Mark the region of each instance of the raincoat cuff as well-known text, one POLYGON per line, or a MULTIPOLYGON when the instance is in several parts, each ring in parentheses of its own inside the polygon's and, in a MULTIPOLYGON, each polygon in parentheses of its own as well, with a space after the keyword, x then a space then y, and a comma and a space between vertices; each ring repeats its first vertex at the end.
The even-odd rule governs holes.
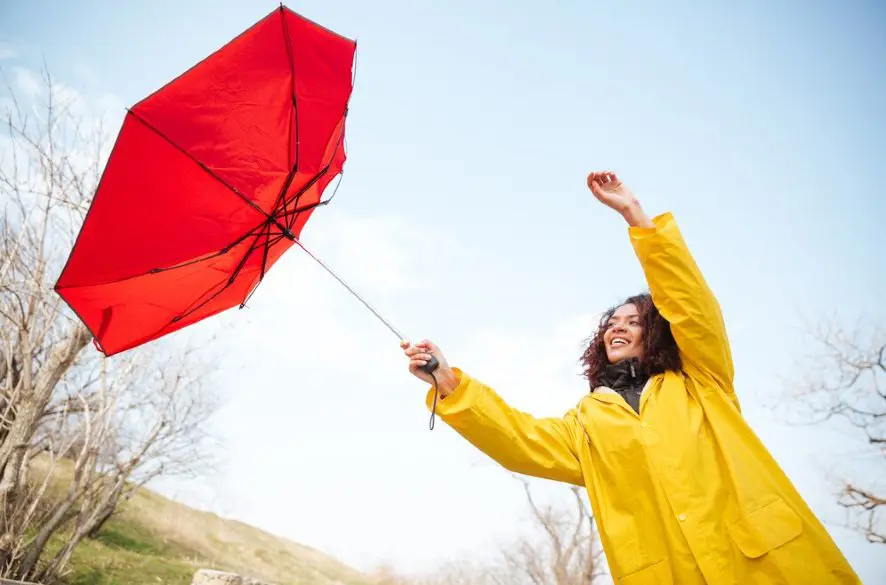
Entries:
MULTIPOLYGON (((452 369, 459 381, 455 389, 444 399, 437 399, 436 409, 437 415, 444 416, 454 414, 469 409, 475 401, 476 393, 475 385, 470 383, 471 377, 458 368, 454 367, 452 369)), ((429 411, 432 410, 435 393, 434 387, 430 386, 426 396, 426 405, 429 411)))
POLYGON ((629 226, 628 230, 630 236, 634 239, 641 239, 645 236, 652 236, 675 224, 675 220, 672 212, 666 212, 652 218, 653 227, 629 226))

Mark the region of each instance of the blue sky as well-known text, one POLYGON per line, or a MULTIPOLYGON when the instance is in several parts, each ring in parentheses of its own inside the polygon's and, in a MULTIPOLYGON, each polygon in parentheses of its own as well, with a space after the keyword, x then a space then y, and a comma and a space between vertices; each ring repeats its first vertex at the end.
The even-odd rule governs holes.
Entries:
MULTIPOLYGON (((852 460, 860 443, 850 435, 786 427, 768 405, 799 372, 797 361, 809 347, 800 322, 833 313, 875 324, 886 319, 882 179, 886 137, 886 76, 877 73, 886 55, 886 8, 875 2, 710 3, 570 2, 304 2, 287 5, 358 42, 357 80, 348 127, 348 164, 334 205, 314 215, 302 238, 413 338, 430 337, 443 347, 450 360, 493 385, 514 404, 542 415, 563 413, 585 390, 574 361, 597 312, 645 286, 621 220, 595 202, 583 184, 588 170, 606 168, 618 171, 652 214, 673 211, 705 274, 721 300, 734 347, 739 393, 749 420, 824 520, 840 520, 823 469, 852 460)), ((230 462, 221 475, 198 486, 165 485, 168 492, 331 552, 362 568, 387 560, 409 569, 422 569, 452 555, 485 550, 513 531, 513 519, 525 514, 519 487, 442 425, 427 433, 422 386, 406 375, 394 337, 329 277, 294 250, 273 269, 246 311, 226 315, 201 328, 232 324, 238 333, 219 343, 221 391, 229 402, 216 424, 229 446, 230 462)), ((7 0, 0 5, 0 37, 7 67, 36 71, 44 57, 55 76, 98 105, 134 103, 277 7, 271 2, 216 0, 68 3, 7 0)), ((886 555, 836 526, 833 535, 866 580, 886 573, 886 555)))

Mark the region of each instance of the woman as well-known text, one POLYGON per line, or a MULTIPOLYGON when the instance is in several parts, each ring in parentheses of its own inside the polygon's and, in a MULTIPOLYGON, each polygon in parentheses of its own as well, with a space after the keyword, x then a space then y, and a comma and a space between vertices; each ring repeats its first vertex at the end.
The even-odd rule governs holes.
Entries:
POLYGON ((409 371, 429 384, 435 381, 420 369, 433 355, 440 364, 435 373, 439 402, 433 386, 426 397, 444 422, 501 465, 513 472, 586 486, 613 578, 618 585, 765 584, 854 584, 861 583, 832 539, 741 415, 733 384, 733 364, 720 307, 699 271, 670 213, 649 219, 629 189, 611 172, 589 174, 588 185, 597 199, 620 214, 629 223, 628 236, 643 269, 651 294, 637 296, 608 313, 582 358, 592 390, 561 418, 537 418, 509 406, 493 389, 450 365, 433 343, 401 344, 409 360, 409 371))

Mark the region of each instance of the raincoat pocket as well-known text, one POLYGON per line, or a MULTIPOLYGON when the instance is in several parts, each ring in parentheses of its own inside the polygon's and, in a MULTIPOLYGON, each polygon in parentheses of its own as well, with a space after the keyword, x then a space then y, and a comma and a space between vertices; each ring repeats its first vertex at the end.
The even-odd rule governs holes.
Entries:
POLYGON ((622 577, 617 580, 617 585, 673 585, 673 578, 667 557, 637 571, 631 573, 622 577))
POLYGON ((781 498, 776 497, 773 501, 747 514, 727 527, 732 539, 746 557, 751 558, 758 558, 772 550, 800 536, 803 530, 802 520, 781 498))

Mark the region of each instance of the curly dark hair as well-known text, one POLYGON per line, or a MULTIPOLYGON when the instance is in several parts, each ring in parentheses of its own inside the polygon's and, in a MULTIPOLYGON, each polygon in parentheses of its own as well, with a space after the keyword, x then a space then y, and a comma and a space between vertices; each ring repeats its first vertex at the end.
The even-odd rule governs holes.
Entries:
POLYGON ((668 322, 660 313, 648 293, 642 293, 628 298, 624 302, 610 308, 602 317, 596 333, 588 340, 586 348, 580 360, 584 367, 584 375, 593 389, 599 385, 599 379, 604 369, 609 363, 605 347, 604 336, 609 320, 618 308, 627 304, 633 304, 637 307, 643 329, 642 344, 642 354, 639 359, 641 366, 649 376, 669 371, 679 371, 682 366, 677 345, 668 322))

